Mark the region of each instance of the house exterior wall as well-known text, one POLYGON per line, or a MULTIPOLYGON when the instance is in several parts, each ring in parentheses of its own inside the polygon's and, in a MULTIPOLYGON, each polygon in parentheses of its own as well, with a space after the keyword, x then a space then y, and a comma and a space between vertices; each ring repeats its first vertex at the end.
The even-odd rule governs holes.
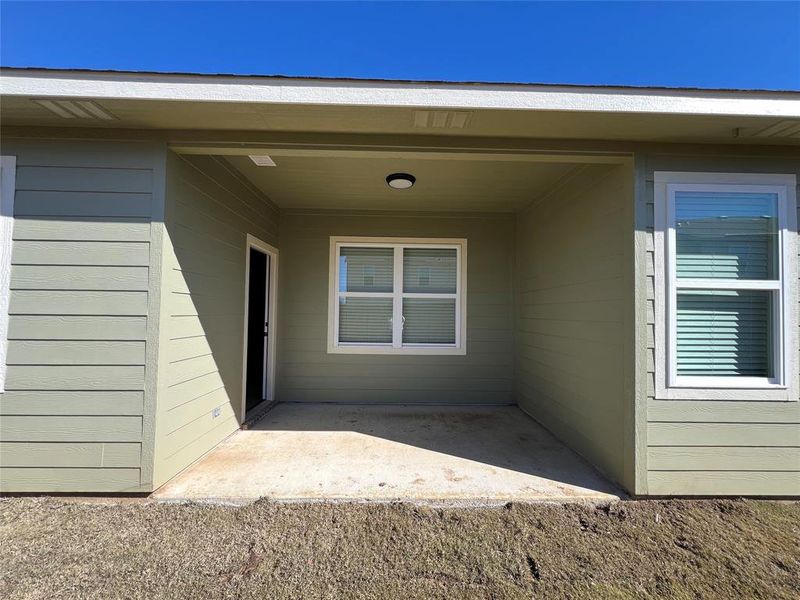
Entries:
POLYGON ((627 366, 630 359, 629 321, 634 318, 627 309, 632 295, 632 243, 633 193, 632 170, 629 165, 579 167, 570 178, 518 216, 516 259, 516 348, 515 397, 520 407, 616 482, 629 483, 632 477, 632 370, 627 366))
POLYGON ((278 246, 278 210, 269 200, 250 186, 223 160, 210 157, 183 157, 170 152, 167 157, 165 230, 163 252, 163 282, 161 298, 159 373, 159 398, 156 425, 155 461, 155 483, 156 487, 190 464, 238 428, 242 420, 242 390, 246 238, 248 233, 273 246, 278 246))
POLYGON ((0 395, 0 486, 3 492, 28 491, 59 492, 136 492, 152 488, 152 447, 155 395, 153 368, 157 347, 157 298, 160 270, 158 251, 163 196, 164 144, 137 142, 89 142, 3 138, 3 155, 17 155, 6 392, 0 395))
POLYGON ((283 212, 281 216, 281 259, 278 308, 277 400, 295 402, 513 404, 513 302, 514 224, 512 215, 493 214, 375 213, 337 211, 328 213, 312 212, 283 212), (330 236, 467 238, 467 356, 327 354, 327 334, 330 236))
MULTIPOLYGON (((779 150, 771 150, 771 156, 759 156, 755 151, 749 156, 689 156, 651 153, 637 156, 637 230, 646 243, 639 245, 639 271, 637 275, 640 303, 646 303, 646 328, 642 344, 646 346, 646 359, 638 367, 637 404, 646 416, 641 453, 640 476, 636 491, 641 494, 662 495, 800 495, 800 403, 797 398, 787 402, 750 401, 735 398, 710 401, 657 399, 655 389, 655 298, 653 230, 654 226, 654 171, 672 171, 797 174, 800 180, 800 158, 796 155, 779 156, 779 150)), ((792 310, 798 310, 798 299, 794 298, 792 310)))

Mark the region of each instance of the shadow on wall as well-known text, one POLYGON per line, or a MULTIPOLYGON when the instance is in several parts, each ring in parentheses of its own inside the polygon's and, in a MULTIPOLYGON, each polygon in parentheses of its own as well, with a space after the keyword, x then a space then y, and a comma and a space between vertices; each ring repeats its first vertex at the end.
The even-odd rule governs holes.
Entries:
POLYGON ((242 417, 242 378, 246 240, 247 232, 274 244, 277 240, 277 208, 250 187, 226 161, 211 157, 194 157, 190 159, 169 155, 168 162, 165 256, 162 284, 165 293, 161 325, 166 347, 161 350, 166 383, 159 401, 160 421, 157 463, 164 461, 165 474, 169 476, 188 465, 237 428, 242 417))

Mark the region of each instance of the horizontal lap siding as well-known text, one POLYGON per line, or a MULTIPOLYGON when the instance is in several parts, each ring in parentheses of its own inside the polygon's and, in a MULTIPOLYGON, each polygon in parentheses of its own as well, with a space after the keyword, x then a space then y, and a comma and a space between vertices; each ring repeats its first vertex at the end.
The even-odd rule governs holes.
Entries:
POLYGON ((507 404, 512 402, 513 368, 513 218, 505 215, 471 216, 433 214, 420 216, 353 213, 341 212, 322 214, 309 212, 283 214, 281 228, 281 273, 279 315, 277 399, 294 402, 507 404), (467 354, 463 356, 344 355, 327 353, 329 238, 338 235, 387 237, 467 238, 467 354))
POLYGON ((241 418, 242 341, 244 313, 245 248, 247 233, 277 247, 278 211, 271 202, 252 188, 225 161, 206 157, 183 158, 170 154, 167 165, 167 195, 161 316, 161 342, 159 362, 159 402, 157 420, 155 474, 157 483, 165 481, 195 460, 236 429, 241 418))
MULTIPOLYGON (((776 402, 731 400, 707 401, 655 399, 655 370, 654 309, 655 297, 653 232, 654 220, 654 171, 794 173, 800 176, 797 159, 720 157, 697 157, 651 155, 642 157, 645 196, 639 201, 637 210, 644 211, 647 241, 646 247, 647 355, 646 386, 647 428, 646 482, 648 494, 656 495, 800 495, 800 401, 776 402)), ((797 297, 792 310, 798 310, 797 297)))
POLYGON ((5 491, 127 492, 148 489, 142 475, 145 420, 145 370, 148 335, 148 292, 150 277, 150 245, 154 195, 154 169, 159 149, 149 144, 10 140, 3 152, 17 155, 17 167, 12 262, 6 392, 0 398, 0 487, 5 491))
POLYGON ((631 170, 626 167, 581 167, 557 189, 519 215, 517 226, 516 393, 519 406, 539 421, 605 473, 617 481, 623 480, 626 399, 625 390, 624 322, 626 302, 625 271, 627 267, 624 245, 631 243, 629 208, 632 196, 631 170))

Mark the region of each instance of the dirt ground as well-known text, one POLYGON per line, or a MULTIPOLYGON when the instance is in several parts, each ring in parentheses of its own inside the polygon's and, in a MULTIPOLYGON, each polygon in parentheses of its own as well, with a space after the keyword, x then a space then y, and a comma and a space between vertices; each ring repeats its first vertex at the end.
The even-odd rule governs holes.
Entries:
POLYGON ((800 595, 800 503, 744 501, 622 501, 609 506, 512 504, 495 508, 433 508, 402 504, 278 504, 264 500, 245 507, 128 502, 110 505, 50 499, 0 498, 0 598, 227 598, 310 599, 317 598, 424 599, 610 598, 797 599, 800 595))

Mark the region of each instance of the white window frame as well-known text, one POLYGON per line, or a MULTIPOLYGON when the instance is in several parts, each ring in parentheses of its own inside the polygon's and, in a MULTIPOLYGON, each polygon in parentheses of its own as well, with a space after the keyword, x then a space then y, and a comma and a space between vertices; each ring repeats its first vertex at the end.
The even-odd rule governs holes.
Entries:
POLYGON ((798 399, 797 336, 798 308, 796 175, 775 174, 654 172, 655 364, 656 399, 712 400, 760 400, 773 401, 798 399), (778 194, 779 263, 777 280, 678 279, 676 275, 675 194, 681 191, 763 192, 778 194), (678 289, 709 289, 768 290, 773 292, 773 343, 774 377, 708 377, 678 376, 677 371, 676 305, 678 289))
POLYGON ((1 156, 0 161, 0 394, 4 394, 7 368, 6 360, 7 354, 9 316, 12 239, 14 216, 14 207, 16 164, 16 156, 1 156))
POLYGON ((467 240, 458 238, 418 238, 330 236, 328 338, 327 353, 356 354, 448 355, 466 355, 467 240), (338 342, 340 296, 353 297, 393 298, 393 316, 402 315, 403 298, 454 298, 456 302, 455 329, 455 344, 402 344, 403 319, 393 318, 393 344, 370 344, 342 343, 338 342), (457 282, 455 294, 403 293, 403 248, 456 248, 457 262, 457 282), (339 292, 339 255, 342 247, 373 247, 394 249, 393 278, 393 291, 384 293, 372 292, 339 292))

